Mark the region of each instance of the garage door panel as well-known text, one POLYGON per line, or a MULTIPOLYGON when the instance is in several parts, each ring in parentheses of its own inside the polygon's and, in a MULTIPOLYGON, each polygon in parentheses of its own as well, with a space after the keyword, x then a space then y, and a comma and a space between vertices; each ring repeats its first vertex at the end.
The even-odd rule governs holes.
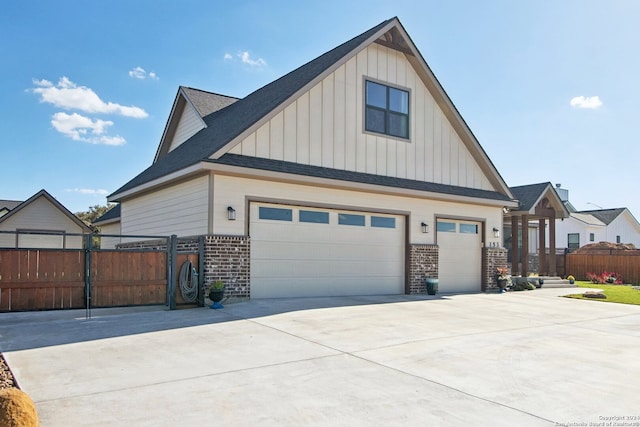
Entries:
POLYGON ((480 232, 480 223, 468 221, 450 220, 442 220, 456 226, 454 231, 438 231, 437 235, 439 251, 439 292, 476 292, 481 290, 481 252, 482 240, 480 232), (476 225, 476 233, 461 233, 461 225, 476 225))
POLYGON ((396 228, 371 227, 371 214, 359 212, 353 215, 366 217, 365 226, 338 224, 338 215, 347 211, 315 209, 329 214, 323 218, 328 218, 329 223, 311 223, 299 222, 299 211, 309 209, 301 207, 253 203, 251 207, 250 233, 252 242, 251 255, 251 297, 256 298, 304 296, 393 294, 404 293, 404 217, 393 216, 396 228), (259 218, 259 206, 276 207, 292 210, 291 221, 264 220, 259 218))

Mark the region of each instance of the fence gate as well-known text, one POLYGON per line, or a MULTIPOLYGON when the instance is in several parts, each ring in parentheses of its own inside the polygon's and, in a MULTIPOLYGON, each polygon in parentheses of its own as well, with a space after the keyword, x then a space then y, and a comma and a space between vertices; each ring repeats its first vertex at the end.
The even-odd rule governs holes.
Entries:
POLYGON ((92 248, 93 235, 85 235, 85 249, 0 249, 0 312, 61 309, 97 308, 108 307, 165 304, 174 310, 177 306, 204 305, 204 297, 201 292, 203 276, 197 273, 203 271, 203 240, 190 252, 177 253, 177 237, 162 239, 163 244, 153 248, 105 250, 92 248))

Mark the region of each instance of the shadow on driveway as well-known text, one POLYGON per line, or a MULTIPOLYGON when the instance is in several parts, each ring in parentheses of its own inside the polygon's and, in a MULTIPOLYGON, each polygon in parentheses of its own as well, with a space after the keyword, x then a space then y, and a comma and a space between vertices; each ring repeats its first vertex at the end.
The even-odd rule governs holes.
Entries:
POLYGON ((381 296, 354 296, 280 299, 260 299, 228 304, 222 310, 212 310, 207 307, 184 309, 170 311, 164 306, 149 306, 93 309, 91 318, 87 319, 85 310, 64 310, 32 312, 0 313, 0 352, 16 351, 146 333, 255 318, 296 311, 342 307, 448 299, 447 295, 383 295, 381 296))

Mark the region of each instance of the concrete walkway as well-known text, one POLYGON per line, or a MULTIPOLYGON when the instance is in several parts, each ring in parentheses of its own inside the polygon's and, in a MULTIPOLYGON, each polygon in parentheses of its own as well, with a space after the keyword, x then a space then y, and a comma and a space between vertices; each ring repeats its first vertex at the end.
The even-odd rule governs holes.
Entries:
POLYGON ((553 426, 570 423, 600 423, 626 417, 640 425, 640 307, 557 297, 575 289, 543 289, 527 292, 438 296, 403 296, 259 300, 228 305, 223 310, 197 309, 165 311, 163 307, 93 310, 93 318, 85 321, 85 311, 0 314, 0 348, 23 389, 35 400, 43 426, 183 425, 284 426, 314 425, 527 426, 553 426))

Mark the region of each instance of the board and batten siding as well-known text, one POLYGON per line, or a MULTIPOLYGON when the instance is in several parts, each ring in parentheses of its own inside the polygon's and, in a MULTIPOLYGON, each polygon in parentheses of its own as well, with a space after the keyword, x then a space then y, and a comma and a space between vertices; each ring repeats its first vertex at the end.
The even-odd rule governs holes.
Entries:
POLYGON ((195 108, 188 103, 186 103, 183 110, 170 145, 169 151, 172 151, 192 136, 205 127, 203 122, 195 108))
MULTIPOLYGON (((37 198, 0 224, 0 230, 5 231, 28 230, 65 232, 82 234, 84 230, 43 196, 37 198)), ((33 247, 62 248, 62 236, 30 235, 21 235, 19 242, 19 247, 33 247)), ((67 236, 64 240, 65 248, 82 248, 82 236, 67 236)), ((0 247, 15 247, 16 238, 14 234, 0 234, 0 247)))
POLYGON ((489 190, 494 189, 412 66, 401 52, 376 44, 372 44, 345 63, 247 137, 232 149, 231 153, 373 174, 489 190), (364 132, 364 78, 410 89, 410 140, 395 139, 364 132))
POLYGON ((242 220, 248 217, 247 200, 259 200, 292 205, 324 207, 331 209, 357 210, 395 214, 407 213, 410 217, 407 225, 409 232, 409 244, 434 244, 436 235, 435 217, 468 218, 486 222, 485 241, 488 245, 501 243, 501 239, 495 237, 492 231, 493 227, 502 228, 502 208, 498 206, 488 206, 382 194, 296 184, 220 175, 216 174, 212 191, 213 197, 213 233, 225 235, 244 235, 246 223, 242 220), (227 206, 231 206, 236 210, 237 220, 229 221, 227 217, 227 206), (427 233, 421 233, 421 222, 426 222, 431 230, 427 233))
POLYGON ((123 235, 136 235, 167 236, 173 234, 180 236, 188 236, 204 234, 208 233, 209 181, 208 176, 203 176, 140 196, 121 202, 121 231, 123 235))

